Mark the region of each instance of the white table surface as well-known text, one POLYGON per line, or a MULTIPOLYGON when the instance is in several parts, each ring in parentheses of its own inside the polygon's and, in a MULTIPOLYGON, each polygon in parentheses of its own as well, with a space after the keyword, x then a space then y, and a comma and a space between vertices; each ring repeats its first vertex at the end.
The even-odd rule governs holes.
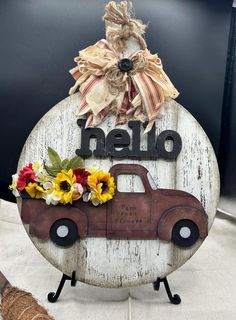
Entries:
POLYGON ((47 293, 56 289, 62 274, 43 258, 30 241, 23 227, 15 204, 0 200, 0 269, 14 285, 31 292, 49 311, 57 320, 63 320, 67 319, 94 320, 132 320, 168 320, 206 320, 224 320, 236 318, 236 218, 218 214, 208 237, 204 243, 194 256, 181 268, 169 276, 169 282, 173 293, 178 293, 182 299, 182 303, 177 306, 170 304, 162 284, 159 292, 153 292, 152 284, 129 289, 102 289, 79 283, 75 288, 71 288, 69 282, 65 286, 59 301, 53 304, 47 302, 47 293))

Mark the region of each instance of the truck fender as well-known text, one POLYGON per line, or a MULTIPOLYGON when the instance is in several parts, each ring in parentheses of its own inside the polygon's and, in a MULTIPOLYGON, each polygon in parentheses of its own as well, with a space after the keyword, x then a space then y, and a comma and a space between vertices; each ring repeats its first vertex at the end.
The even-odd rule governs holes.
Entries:
POLYGON ((21 218, 23 222, 23 223, 28 224, 32 223, 33 221, 37 219, 38 215, 39 214, 45 210, 45 206, 47 209, 49 206, 43 200, 28 198, 19 198, 17 201, 18 206, 21 213, 21 218))
POLYGON ((43 240, 49 240, 49 234, 51 226, 59 219, 69 219, 73 221, 77 225, 78 233, 79 237, 87 237, 87 231, 88 227, 87 215, 82 211, 75 207, 65 207, 67 206, 59 207, 50 207, 42 212, 35 221, 31 222, 29 230, 30 234, 39 238, 43 240))
POLYGON ((195 223, 197 226, 199 230, 199 237, 203 240, 205 239, 208 234, 208 217, 204 210, 202 210, 192 207, 184 207, 179 206, 181 207, 174 207, 169 209, 163 213, 159 222, 158 227, 158 237, 162 240, 171 241, 172 235, 172 230, 174 226, 178 221, 187 219, 195 223))

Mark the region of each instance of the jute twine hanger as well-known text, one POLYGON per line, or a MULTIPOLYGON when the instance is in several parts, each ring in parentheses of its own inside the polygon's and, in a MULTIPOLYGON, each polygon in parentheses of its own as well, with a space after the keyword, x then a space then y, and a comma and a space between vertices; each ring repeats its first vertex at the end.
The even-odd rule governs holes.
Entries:
POLYGON ((127 48, 127 43, 130 37, 136 39, 140 46, 140 49, 143 50, 147 49, 147 45, 146 42, 142 36, 145 32, 146 25, 139 21, 131 17, 131 11, 127 2, 128 1, 122 1, 119 3, 114 2, 116 1, 111 1, 106 5, 105 10, 105 14, 103 17, 104 20, 111 23, 111 25, 107 26, 106 35, 107 40, 110 42, 116 51, 121 52, 127 48))
MULTIPOLYGON (((132 7, 131 2, 130 4, 126 1, 121 1, 119 4, 114 1, 110 1, 105 7, 105 14, 103 17, 104 21, 108 22, 106 29, 106 38, 115 50, 119 53, 123 52, 128 46, 128 42, 131 37, 137 40, 141 50, 146 50, 147 46, 146 42, 142 36, 145 33, 146 25, 139 21, 131 17, 132 13, 131 9, 132 7)), ((106 74, 106 78, 108 83, 108 87, 112 95, 125 90, 125 84, 123 80, 124 77, 122 72, 114 65, 106 74)), ((129 73, 130 75, 134 74, 138 72, 143 72, 147 65, 147 62, 144 55, 138 53, 133 59, 133 69, 129 73)))

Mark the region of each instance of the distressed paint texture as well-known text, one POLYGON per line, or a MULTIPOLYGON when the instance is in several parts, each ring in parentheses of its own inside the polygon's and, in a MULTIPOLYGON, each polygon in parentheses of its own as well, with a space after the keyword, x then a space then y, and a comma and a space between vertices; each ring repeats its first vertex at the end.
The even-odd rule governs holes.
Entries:
MULTIPOLYGON (((76 269, 77 280, 90 284, 103 287, 127 287, 152 282, 158 277, 166 276, 181 266, 194 254, 201 244, 200 240, 189 249, 181 249, 167 242, 157 240, 109 240, 105 238, 89 238, 77 241, 72 247, 65 249, 57 247, 50 241, 41 241, 36 238, 30 237, 35 246, 49 262, 64 273, 69 275, 76 269)), ((217 163, 214 152, 207 136, 201 127, 187 110, 170 98, 161 109, 156 122, 157 134, 166 129, 176 130, 181 136, 183 145, 182 150, 176 161, 167 161, 162 159, 141 161, 142 165, 148 169, 158 186, 162 188, 174 188, 190 192, 201 201, 209 217, 209 230, 213 222, 219 197, 219 176, 217 163)), ((75 114, 79 103, 79 93, 65 99, 59 103, 46 114, 42 118, 35 127, 28 138, 21 153, 18 168, 32 161, 47 159, 47 146, 53 147, 64 158, 72 156, 80 145, 80 130, 76 123, 76 118, 75 114)), ((99 168, 107 170, 115 163, 141 163, 137 160, 124 159, 114 160, 108 158, 100 160, 93 157, 85 160, 85 167, 90 168, 99 168)), ((114 128, 115 117, 113 116, 105 120, 100 127, 107 133, 114 128)), ((135 183, 132 177, 121 177, 122 183, 130 185, 131 191, 135 183)), ((141 148, 145 150, 146 137, 142 133, 141 148)), ((118 128, 124 128, 131 133, 130 129, 123 125, 118 128)), ((91 144, 94 148, 96 142, 92 141, 91 144)), ((28 233, 28 225, 24 226, 28 233)), ((137 191, 137 181, 135 187, 137 191)))

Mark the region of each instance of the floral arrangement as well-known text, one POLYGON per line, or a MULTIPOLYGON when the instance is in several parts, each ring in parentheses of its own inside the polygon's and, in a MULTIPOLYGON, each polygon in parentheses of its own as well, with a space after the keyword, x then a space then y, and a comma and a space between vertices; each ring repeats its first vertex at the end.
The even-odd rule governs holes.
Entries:
POLYGON ((66 159, 62 160, 56 151, 49 147, 48 150, 48 155, 51 162, 51 166, 38 162, 30 163, 21 169, 19 173, 12 176, 12 183, 9 187, 15 196, 20 197, 18 196, 40 199, 44 199, 48 205, 67 204, 81 199, 86 202, 90 201, 96 206, 112 199, 115 193, 116 185, 115 187, 114 179, 110 174, 102 170, 84 169, 82 158, 76 156, 71 159, 66 159))

